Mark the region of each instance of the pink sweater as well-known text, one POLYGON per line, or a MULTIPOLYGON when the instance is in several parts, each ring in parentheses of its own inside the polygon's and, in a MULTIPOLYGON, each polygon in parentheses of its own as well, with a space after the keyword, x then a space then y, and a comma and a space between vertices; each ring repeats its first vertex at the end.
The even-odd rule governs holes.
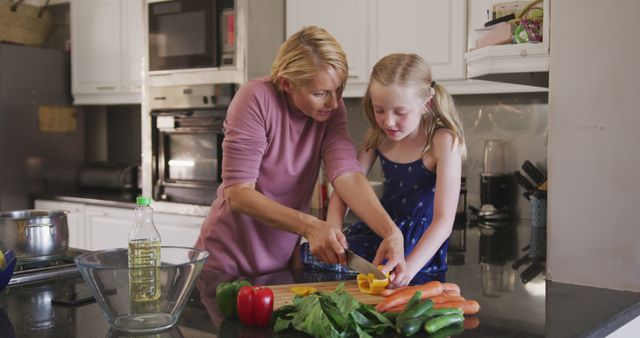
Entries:
POLYGON ((326 122, 317 122, 296 109, 290 109, 284 96, 278 93, 268 78, 260 78, 249 82, 240 88, 229 107, 225 124, 225 138, 223 144, 222 185, 218 188, 216 200, 212 204, 209 214, 203 224, 195 247, 207 249, 210 255, 204 268, 232 275, 252 276, 285 269, 300 236, 261 223, 246 215, 231 211, 224 194, 224 187, 242 183, 255 183, 256 189, 267 197, 284 205, 304 212, 308 210, 322 158, 330 181, 343 174, 350 172, 363 172, 356 158, 356 151, 346 132, 346 114, 343 101, 326 122))

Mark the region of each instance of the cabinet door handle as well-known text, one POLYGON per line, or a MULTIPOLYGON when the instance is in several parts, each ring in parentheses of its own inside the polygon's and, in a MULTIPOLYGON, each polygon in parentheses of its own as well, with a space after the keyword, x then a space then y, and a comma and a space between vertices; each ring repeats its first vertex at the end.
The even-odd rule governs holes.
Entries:
POLYGON ((98 90, 114 90, 115 88, 115 86, 99 86, 95 88, 98 90))
POLYGON ((102 216, 106 216, 106 213, 102 212, 94 212, 90 211, 86 213, 88 214, 86 215, 91 216, 95 216, 99 217, 102 216))

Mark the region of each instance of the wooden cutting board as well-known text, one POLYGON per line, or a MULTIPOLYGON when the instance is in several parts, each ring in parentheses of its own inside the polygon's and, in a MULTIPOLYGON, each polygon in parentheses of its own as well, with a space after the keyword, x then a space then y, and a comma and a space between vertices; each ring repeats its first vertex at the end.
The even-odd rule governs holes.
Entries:
POLYGON ((344 283, 344 290, 350 295, 362 303, 372 305, 378 304, 384 297, 377 295, 369 295, 359 291, 355 280, 347 280, 343 281, 318 282, 310 283, 285 284, 279 285, 268 285, 273 290, 274 296, 274 310, 282 306, 291 304, 295 294, 291 291, 291 287, 297 286, 314 287, 319 291, 334 291, 337 286, 341 283, 344 283))

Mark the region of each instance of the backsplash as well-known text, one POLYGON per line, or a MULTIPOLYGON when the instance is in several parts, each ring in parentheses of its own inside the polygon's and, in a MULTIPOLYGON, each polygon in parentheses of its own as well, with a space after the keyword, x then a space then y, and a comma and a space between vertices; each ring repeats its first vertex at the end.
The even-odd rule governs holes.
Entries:
MULTIPOLYGON (((457 108, 462 117, 467 146, 468 156, 463 163, 463 173, 467 179, 467 202, 469 206, 480 207, 480 174, 483 169, 484 144, 487 139, 500 139, 508 142, 506 158, 506 166, 509 171, 521 170, 522 162, 529 160, 546 172, 546 140, 548 105, 548 93, 522 93, 520 94, 462 95, 453 97, 457 108)), ((344 100, 348 111, 348 122, 349 134, 356 145, 360 144, 368 126, 366 121, 361 113, 361 99, 349 98, 344 100)), ((518 188, 520 192, 518 196, 518 212, 522 218, 529 218, 529 205, 527 200, 521 195, 522 189, 518 188)), ((377 163, 369 174, 369 180, 374 181, 382 181, 382 171, 377 163)))

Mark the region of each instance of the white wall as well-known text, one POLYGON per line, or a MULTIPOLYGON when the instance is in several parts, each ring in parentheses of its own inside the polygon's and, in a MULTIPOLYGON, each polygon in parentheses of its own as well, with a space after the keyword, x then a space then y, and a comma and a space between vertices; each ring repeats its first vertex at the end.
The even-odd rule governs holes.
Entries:
POLYGON ((593 0, 557 0, 551 2, 551 44, 548 157, 549 173, 548 248, 548 278, 554 281, 623 290, 640 291, 640 149, 640 107, 640 42, 637 31, 637 20, 640 13, 640 0, 599 1, 593 0))

